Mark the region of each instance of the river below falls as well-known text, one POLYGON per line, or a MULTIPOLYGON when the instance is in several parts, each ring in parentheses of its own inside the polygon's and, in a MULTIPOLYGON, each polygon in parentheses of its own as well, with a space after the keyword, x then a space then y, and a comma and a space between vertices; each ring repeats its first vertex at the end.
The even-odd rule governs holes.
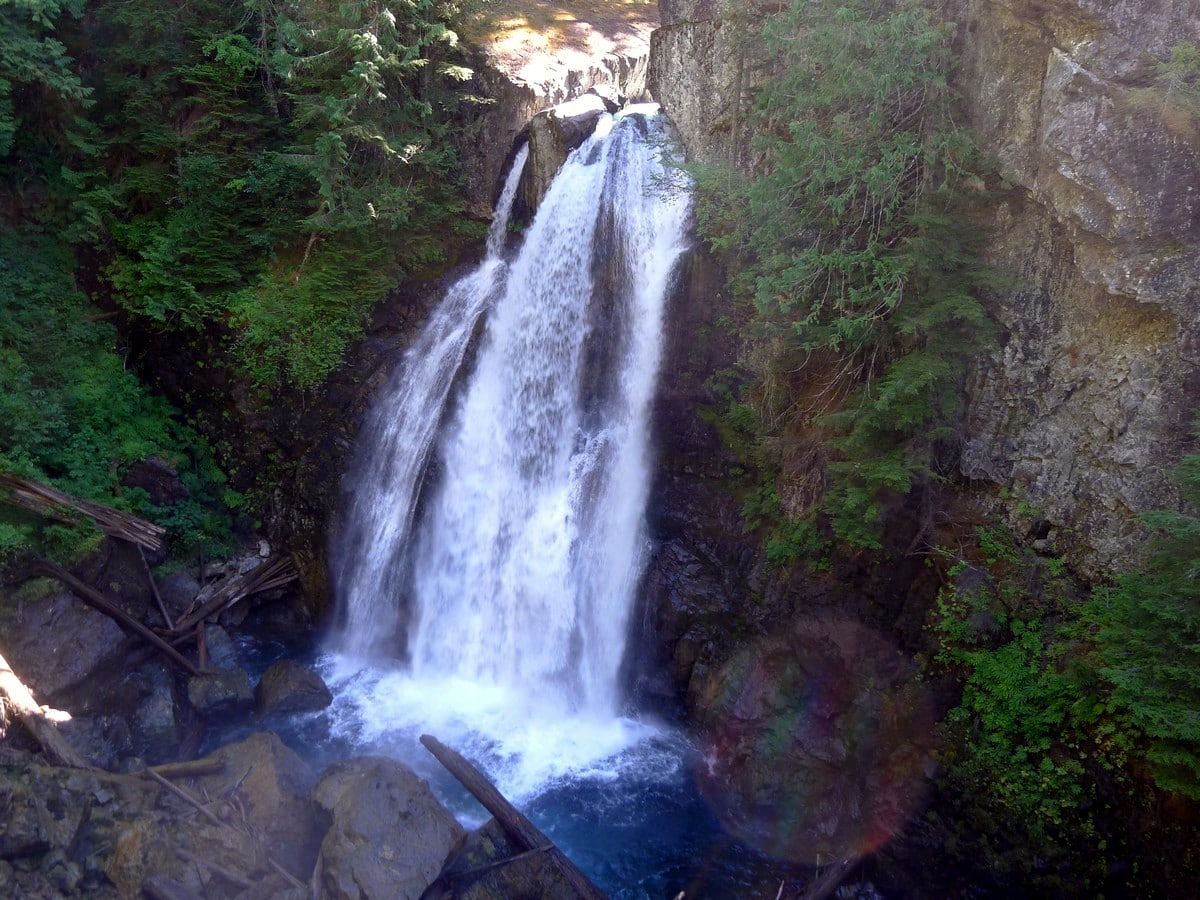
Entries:
MULTIPOLYGON (((520 735, 502 739, 435 712, 439 703, 401 669, 357 668, 344 657, 300 645, 242 639, 238 655, 255 680, 275 660, 288 656, 321 672, 334 695, 334 703, 325 711, 254 721, 239 719, 211 724, 204 748, 205 752, 264 728, 271 730, 318 772, 336 761, 362 755, 383 755, 403 761, 429 782, 436 795, 468 830, 484 823, 489 816, 417 741, 421 733, 431 733, 469 757, 597 885, 617 900, 674 900, 682 890, 687 898, 746 900, 795 896, 811 878, 813 870, 772 859, 726 835, 696 788, 693 773, 699 761, 695 746, 681 730, 667 723, 627 718, 603 725, 566 720, 542 733, 548 745, 538 746, 539 733, 525 724, 520 735), (597 741, 597 752, 580 754, 579 745, 597 741), (502 740, 527 742, 515 753, 502 740), (570 764, 562 760, 567 751, 576 754, 570 764)), ((852 898, 879 898, 870 884, 851 884, 833 896, 852 898)), ((486 701, 478 709, 486 717, 486 701)))

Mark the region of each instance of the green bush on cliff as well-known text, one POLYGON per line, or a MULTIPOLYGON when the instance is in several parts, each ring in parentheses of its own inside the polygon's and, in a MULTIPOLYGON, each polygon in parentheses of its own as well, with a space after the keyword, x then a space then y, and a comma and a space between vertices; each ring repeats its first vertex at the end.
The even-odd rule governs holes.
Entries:
POLYGON ((952 64, 948 33, 921 4, 846 0, 795 0, 765 26, 773 74, 758 90, 751 116, 755 169, 749 174, 718 168, 698 171, 700 228, 713 247, 733 259, 733 287, 753 303, 754 317, 747 331, 760 380, 772 386, 757 395, 768 438, 814 426, 824 431, 832 458, 824 507, 839 538, 854 546, 879 547, 884 517, 892 500, 937 481, 960 403, 962 373, 991 331, 976 293, 993 276, 980 260, 979 229, 971 220, 972 204, 983 190, 971 137, 955 120, 955 99, 944 79, 952 64))
MULTIPOLYGON (((75 496, 112 505, 155 520, 167 528, 178 552, 200 549, 211 555, 229 542, 230 516, 226 502, 238 499, 222 490, 223 479, 196 433, 184 424, 165 400, 148 392, 124 363, 115 330, 71 282, 71 252, 52 238, 27 234, 19 237, 12 228, 0 224, 0 470, 52 484, 75 496), (127 467, 154 454, 177 465, 190 497, 162 508, 151 505, 144 491, 121 487, 127 467)), ((0 560, 26 550, 65 559, 89 548, 96 535, 89 527, 64 528, 0 503, 0 560)))
POLYGON ((317 386, 339 362, 349 340, 361 333, 370 309, 400 278, 437 258, 462 207, 447 133, 458 96, 456 85, 470 72, 455 63, 454 34, 446 24, 453 7, 437 2, 390 7, 364 2, 325 4, 302 0, 280 3, 201 0, 163 14, 150 0, 95 3, 87 17, 81 54, 97 99, 92 115, 104 153, 85 173, 86 199, 97 212, 93 236, 108 286, 119 303, 151 329, 180 330, 207 337, 247 374, 263 385, 317 386))
POLYGON ((1186 512, 1163 510, 1146 515, 1145 520, 1156 532, 1147 566, 1118 580, 1114 587, 1098 591, 1087 609, 1103 656, 1102 674, 1111 683, 1113 700, 1125 709, 1143 740, 1142 751, 1159 786, 1200 800, 1200 516, 1192 512, 1200 506, 1200 453, 1186 456, 1176 472, 1183 497, 1193 511, 1186 512))
POLYGON ((1081 624, 1082 590, 1056 562, 1019 548, 1003 528, 983 528, 977 543, 948 570, 949 582, 939 594, 934 629, 940 647, 934 662, 957 677, 962 686, 961 700, 941 725, 945 740, 939 784, 943 800, 955 813, 944 825, 955 836, 952 852, 1003 877, 1015 876, 1048 892, 1060 888, 1068 876, 1075 889, 1104 884, 1107 864, 1097 820, 1103 808, 1104 783, 1120 777, 1128 742, 1125 721, 1107 697, 1092 663, 1081 624))

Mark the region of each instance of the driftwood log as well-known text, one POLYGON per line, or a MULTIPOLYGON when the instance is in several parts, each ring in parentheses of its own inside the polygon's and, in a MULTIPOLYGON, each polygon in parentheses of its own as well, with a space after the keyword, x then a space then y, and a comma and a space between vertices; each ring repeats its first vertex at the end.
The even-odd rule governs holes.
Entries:
POLYGON ((28 688, 21 682, 4 657, 0 654, 0 701, 37 741, 49 760, 56 765, 78 768, 91 768, 50 719, 43 708, 35 700, 28 688))
POLYGON ((126 540, 148 550, 157 552, 162 549, 166 532, 162 527, 130 514, 101 504, 76 498, 48 485, 0 472, 0 501, 22 508, 63 524, 78 525, 81 517, 91 520, 106 534, 126 540))
POLYGON ((175 623, 174 632, 181 637, 190 637, 191 630, 198 624, 217 615, 247 596, 287 584, 297 579, 298 573, 290 557, 280 556, 261 564, 245 574, 234 574, 215 584, 210 591, 208 587, 199 594, 191 606, 175 623))
POLYGON ((460 754, 430 735, 422 735, 419 740, 457 780, 491 813, 520 851, 545 851, 578 896, 587 900, 605 900, 606 895, 597 887, 528 819, 507 800, 485 775, 460 754))

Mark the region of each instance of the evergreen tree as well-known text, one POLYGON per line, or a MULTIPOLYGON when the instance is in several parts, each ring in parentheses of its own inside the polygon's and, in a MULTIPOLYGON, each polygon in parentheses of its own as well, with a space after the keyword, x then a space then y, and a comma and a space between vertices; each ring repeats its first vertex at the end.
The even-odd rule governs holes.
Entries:
POLYGON ((833 453, 825 504, 836 534, 848 544, 878 548, 887 502, 938 479, 940 453, 960 403, 962 373, 990 331, 976 293, 989 274, 980 261, 979 231, 970 220, 971 203, 981 192, 971 137, 954 119, 955 99, 944 78, 952 63, 948 33, 922 4, 873 0, 796 0, 766 25, 765 41, 773 59, 772 75, 758 92, 752 115, 756 169, 747 176, 733 171, 701 171, 700 225, 715 248, 734 256, 737 289, 754 302, 751 340, 766 363, 759 374, 785 382, 772 404, 760 403, 769 431, 782 418, 785 428, 822 428, 833 453))
POLYGON ((1176 472, 1189 512, 1161 510, 1144 517, 1155 532, 1148 563, 1141 571, 1122 576, 1113 588, 1098 591, 1088 608, 1104 664, 1101 671, 1113 687, 1113 699, 1127 710, 1133 724, 1145 738, 1145 757, 1159 786, 1200 800, 1200 517, 1193 511, 1200 507, 1200 453, 1186 456, 1176 472))

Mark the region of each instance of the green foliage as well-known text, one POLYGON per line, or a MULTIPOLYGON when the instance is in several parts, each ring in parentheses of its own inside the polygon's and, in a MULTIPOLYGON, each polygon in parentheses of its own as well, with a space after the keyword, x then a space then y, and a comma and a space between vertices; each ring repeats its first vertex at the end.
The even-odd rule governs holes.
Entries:
POLYGON ((9 156, 17 145, 19 134, 46 124, 53 125, 53 107, 62 102, 82 102, 88 94, 71 68, 71 59, 64 45, 50 34, 61 16, 66 15, 79 17, 83 6, 82 0, 12 0, 0 6, 0 159, 9 156), (36 110, 37 104, 49 104, 51 109, 36 110))
POLYGON ((1200 49, 1190 42, 1182 41, 1173 46, 1169 58, 1155 67, 1155 79, 1167 102, 1176 104, 1194 115, 1200 115, 1200 49))
POLYGON ((109 152, 87 179, 87 200, 95 210, 109 286, 123 308, 161 328, 220 335, 232 327, 234 338, 217 346, 231 348, 236 365, 268 387, 287 379, 303 389, 318 384, 337 365, 348 342, 361 332, 369 308, 405 275, 439 258, 448 224, 462 211, 446 129, 457 97, 454 85, 470 72, 455 63, 455 37, 446 23, 452 7, 427 0, 395 7, 365 2, 338 3, 203 0, 177 6, 166 16, 149 0, 98 3, 88 21, 88 69, 96 80, 96 119, 109 152))
POLYGON ((1029 877, 1046 888, 1057 885, 1065 869, 1078 886, 1106 878, 1104 855, 1082 854, 1079 842, 1096 840, 1099 781, 1119 778, 1128 744, 1126 723, 1105 695, 1082 637, 1080 591, 1054 561, 1032 555, 1018 547, 1002 528, 983 528, 971 558, 962 558, 950 569, 950 581, 937 598, 938 664, 957 675, 963 686, 961 700, 944 722, 948 748, 940 782, 960 806, 965 854, 982 854, 992 868, 1029 877))
MULTIPOLYGON (((1159 787, 1200 800, 1200 517, 1192 512, 1163 511, 1148 514, 1144 519, 1156 532, 1149 563, 1143 570, 1122 576, 1112 588, 1099 591, 1088 606, 1088 619, 1094 624, 1104 663, 1101 673, 1111 683, 1113 700, 1125 710, 1145 741, 1144 756, 1159 787)), ((1200 453, 1186 456, 1176 472, 1184 499, 1193 510, 1200 506, 1200 453)))
MULTIPOLYGON (((197 434, 181 423, 166 401, 147 392, 119 356, 115 332, 71 282, 72 256, 58 241, 28 234, 19 237, 12 228, 0 226, 0 470, 48 482, 76 496, 102 502, 148 517, 167 527, 178 550, 185 551, 199 545, 212 550, 228 542, 230 521, 223 497, 217 494, 223 478, 209 458, 197 434), (127 467, 154 454, 181 468, 190 498, 164 510, 151 506, 142 492, 122 490, 121 481, 127 467)), ((30 550, 65 559, 86 550, 97 536, 91 529, 50 524, 0 505, 0 559, 30 550)))
POLYGON ((774 75, 760 89, 752 115, 757 170, 750 176, 723 167, 698 170, 700 228, 713 247, 735 260, 734 288, 753 302, 755 317, 749 340, 769 350, 764 370, 791 371, 793 386, 776 402, 827 429, 839 459, 829 469, 833 486, 824 503, 836 534, 851 546, 880 547, 882 521, 890 500, 937 479, 940 453, 960 404, 962 370, 990 335, 990 327, 975 294, 994 277, 981 262, 978 228, 970 220, 971 205, 982 193, 971 137, 953 121, 954 99, 944 80, 952 63, 947 33, 921 4, 844 0, 796 0, 768 23, 764 41, 775 57, 774 75))
POLYGON ((391 284, 386 252, 378 246, 357 249, 335 240, 314 249, 305 277, 296 282, 286 271, 274 271, 262 277, 255 287, 231 296, 231 321, 239 331, 239 350, 251 376, 261 383, 271 384, 284 379, 302 388, 315 387, 338 364, 347 345, 363 329, 365 314, 391 284))

